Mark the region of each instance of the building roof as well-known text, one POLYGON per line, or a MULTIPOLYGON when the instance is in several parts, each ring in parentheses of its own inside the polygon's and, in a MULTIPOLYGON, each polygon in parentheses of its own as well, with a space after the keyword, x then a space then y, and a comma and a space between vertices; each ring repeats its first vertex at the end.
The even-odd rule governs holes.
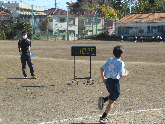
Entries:
MULTIPOLYGON (((46 14, 49 15, 67 15, 67 11, 60 9, 56 8, 53 8, 49 9, 43 12, 46 14)), ((74 13, 68 12, 68 15, 76 15, 74 13)))
POLYGON ((130 14, 116 22, 117 23, 127 23, 142 22, 165 22, 165 12, 154 12, 152 13, 134 13, 130 14))
MULTIPOLYGON (((92 15, 92 17, 95 13, 95 11, 83 10, 75 13, 77 15, 92 15)), ((97 15, 100 16, 104 16, 104 14, 97 12, 97 15)))

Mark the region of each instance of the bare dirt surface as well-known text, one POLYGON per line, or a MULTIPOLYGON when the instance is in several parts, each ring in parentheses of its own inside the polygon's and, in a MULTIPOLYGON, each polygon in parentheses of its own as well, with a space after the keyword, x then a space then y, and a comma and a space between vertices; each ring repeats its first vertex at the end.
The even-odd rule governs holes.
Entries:
MULTIPOLYGON (((23 79, 23 76, 21 68, 21 63, 16 41, 0 41, 0 119, 2 119, 4 124, 42 124, 67 123, 98 123, 100 117, 105 109, 101 112, 98 108, 98 98, 102 96, 107 97, 108 93, 105 86, 102 82, 99 70, 102 65, 109 59, 113 57, 112 50, 117 45, 121 45, 124 47, 125 53, 122 60, 125 62, 126 68, 130 72, 129 76, 120 80, 121 86, 121 93, 113 109, 108 116, 112 123, 156 123, 161 124, 165 123, 165 43, 145 43, 123 42, 124 43, 108 41, 67 41, 63 42, 43 41, 32 41, 31 51, 33 55, 32 60, 34 67, 35 75, 39 78, 31 80, 29 67, 27 66, 28 79, 23 79), (94 85, 86 85, 87 80, 79 80, 79 84, 69 85, 74 77, 74 61, 73 63, 74 58, 71 54, 71 46, 96 46, 97 53, 92 58, 92 78, 94 81, 94 85)), ((89 76, 89 57, 76 57, 76 75, 79 77, 89 76)), ((106 106, 109 103, 105 103, 106 106)))

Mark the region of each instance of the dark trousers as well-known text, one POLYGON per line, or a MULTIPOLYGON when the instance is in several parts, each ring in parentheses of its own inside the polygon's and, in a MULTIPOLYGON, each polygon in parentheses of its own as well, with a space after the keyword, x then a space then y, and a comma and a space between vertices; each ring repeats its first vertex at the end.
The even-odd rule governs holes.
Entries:
POLYGON ((32 62, 31 57, 30 55, 21 55, 21 59, 22 67, 23 75, 26 76, 27 76, 26 69, 26 60, 27 62, 27 63, 30 69, 31 76, 34 76, 34 71, 32 62))

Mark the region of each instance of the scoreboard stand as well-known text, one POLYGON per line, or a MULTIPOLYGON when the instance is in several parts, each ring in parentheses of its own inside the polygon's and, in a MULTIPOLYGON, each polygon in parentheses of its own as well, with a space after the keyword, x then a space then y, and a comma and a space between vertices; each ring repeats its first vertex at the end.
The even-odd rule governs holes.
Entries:
POLYGON ((72 83, 73 85, 74 81, 77 81, 77 86, 78 84, 78 79, 87 79, 87 84, 89 84, 92 80, 92 84, 91 82, 92 86, 94 84, 94 80, 91 79, 91 56, 96 56, 96 46, 72 46, 71 49, 71 56, 74 56, 74 79, 72 79, 72 83), (90 73, 89 71, 90 75, 89 77, 77 77, 75 74, 75 56, 90 56, 90 73))

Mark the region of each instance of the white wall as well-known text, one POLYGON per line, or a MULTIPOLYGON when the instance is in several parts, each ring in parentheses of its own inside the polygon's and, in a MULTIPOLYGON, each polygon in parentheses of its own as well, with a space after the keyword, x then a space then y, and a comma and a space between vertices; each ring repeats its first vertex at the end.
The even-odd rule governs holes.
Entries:
MULTIPOLYGON (((67 30, 67 16, 65 15, 53 15, 53 23, 49 23, 48 26, 49 24, 49 29, 51 29, 51 24, 53 28, 53 34, 57 34, 55 33, 58 32, 58 35, 60 30, 65 31, 67 30), (60 22, 60 19, 65 19, 65 22, 60 22)), ((69 18, 74 18, 75 20, 75 25, 68 25, 68 29, 70 33, 71 31, 71 34, 73 34, 73 32, 75 32, 74 36, 72 35, 72 37, 74 37, 75 40, 79 39, 78 38, 78 17, 74 16, 70 16, 69 14, 69 18)))
POLYGON ((142 23, 134 23, 120 24, 116 23, 115 31, 115 35, 117 36, 121 34, 118 34, 118 27, 124 28, 129 27, 130 27, 128 32, 129 32, 128 34, 124 34, 124 36, 135 36, 137 33, 137 36, 142 36, 140 35, 145 36, 149 36, 156 35, 154 36, 158 35, 162 35, 162 32, 158 32, 158 31, 157 27, 155 30, 154 28, 152 33, 151 31, 151 27, 153 26, 157 26, 155 27, 159 26, 163 26, 164 25, 163 22, 155 23, 144 22, 142 23), (148 32, 148 26, 150 26, 150 32, 148 32), (141 30, 145 31, 142 33, 138 32, 141 30), (137 26, 137 30, 136 28, 137 26))

